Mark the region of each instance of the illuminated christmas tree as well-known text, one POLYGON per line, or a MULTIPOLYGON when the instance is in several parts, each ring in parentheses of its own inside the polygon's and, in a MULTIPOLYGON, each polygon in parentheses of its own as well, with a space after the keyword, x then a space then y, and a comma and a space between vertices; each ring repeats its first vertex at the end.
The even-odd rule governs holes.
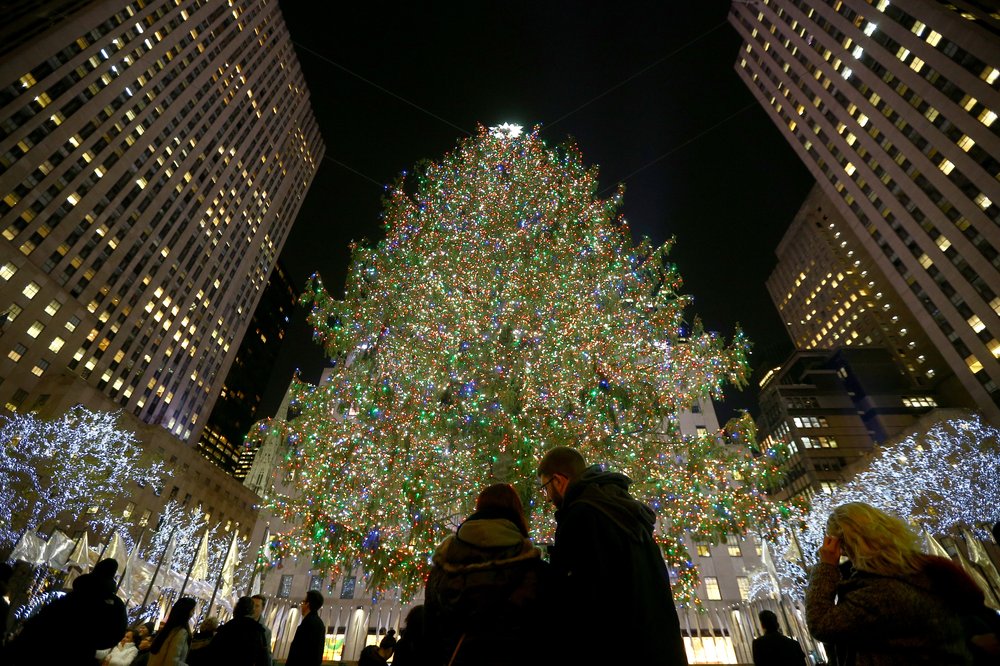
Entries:
POLYGON ((384 212, 386 236, 377 246, 355 245, 343 299, 334 298, 316 277, 304 299, 312 304, 311 322, 334 367, 323 385, 297 384, 291 422, 261 427, 286 429, 293 492, 272 498, 273 504, 294 527, 277 542, 277 553, 312 552, 316 567, 340 571, 360 564, 374 590, 399 585, 407 595, 423 584, 431 551, 470 512, 476 494, 489 482, 512 482, 531 511, 533 537, 544 542, 552 537, 551 511, 535 490, 537 460, 554 444, 576 445, 592 462, 603 463, 634 478, 633 493, 660 513, 659 534, 669 566, 679 576, 678 598, 689 598, 697 577, 681 538, 686 534, 708 542, 753 528, 769 530, 778 514, 759 489, 774 481, 777 452, 757 453, 749 418, 696 438, 681 436, 677 416, 703 399, 720 397, 723 383, 744 383, 748 345, 739 331, 729 343, 684 313, 691 298, 680 293, 681 281, 668 256, 669 245, 655 248, 647 239, 635 245, 626 222, 618 216, 623 188, 607 199, 598 198, 597 169, 585 167, 576 146, 548 148, 538 135, 507 126, 481 131, 438 162, 426 163, 388 188, 384 212))

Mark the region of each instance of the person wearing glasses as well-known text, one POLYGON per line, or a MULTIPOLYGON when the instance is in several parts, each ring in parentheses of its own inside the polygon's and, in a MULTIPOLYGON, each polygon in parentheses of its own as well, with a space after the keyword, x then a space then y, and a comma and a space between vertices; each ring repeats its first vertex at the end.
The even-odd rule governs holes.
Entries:
POLYGON ((632 481, 623 474, 605 471, 598 465, 588 467, 581 453, 574 448, 560 446, 548 450, 538 465, 538 479, 541 490, 556 509, 557 529, 550 554, 552 574, 552 600, 559 607, 550 613, 564 624, 558 629, 563 637, 562 643, 569 652, 563 664, 593 663, 594 640, 599 639, 602 645, 628 646, 629 663, 669 666, 686 665, 687 661, 666 567, 660 548, 652 536, 656 515, 652 509, 632 497, 627 491, 632 481))

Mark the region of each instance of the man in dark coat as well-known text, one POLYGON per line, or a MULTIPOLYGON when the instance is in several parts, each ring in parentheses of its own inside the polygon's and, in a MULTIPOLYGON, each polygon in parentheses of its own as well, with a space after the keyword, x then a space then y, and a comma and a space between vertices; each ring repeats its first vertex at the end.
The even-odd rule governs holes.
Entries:
POLYGON ((318 612, 323 605, 325 600, 317 590, 309 590, 300 605, 303 617, 291 644, 285 666, 321 666, 326 632, 326 626, 319 617, 318 612))
POLYGON ((783 635, 780 630, 777 617, 773 611, 763 609, 758 615, 764 633, 753 640, 752 649, 754 662, 754 666, 805 666, 805 656, 798 641, 783 635))
POLYGON ((560 654, 560 663, 579 664, 592 662, 590 637, 600 636, 603 643, 628 650, 628 662, 660 666, 685 666, 687 662, 665 563, 659 546, 653 538, 655 515, 652 509, 631 497, 627 490, 632 481, 622 474, 604 471, 597 465, 588 468, 579 451, 568 447, 555 447, 547 452, 539 464, 538 472, 540 487, 556 508, 557 529, 551 554, 554 600, 558 607, 554 613, 565 623, 560 628, 568 654, 560 654))
POLYGON ((106 559, 97 563, 91 573, 82 575, 75 579, 71 593, 50 603, 25 623, 22 631, 14 641, 8 658, 10 664, 93 664, 96 650, 110 648, 119 642, 128 627, 124 603, 116 595, 116 581, 117 561, 106 559))
MULTIPOLYGON (((220 627, 206 650, 207 654, 199 663, 210 664, 239 664, 243 666, 270 666, 270 656, 265 647, 265 637, 264 628, 253 618, 254 602, 250 597, 240 597, 233 611, 233 619, 220 627)), ((193 651, 189 652, 188 663, 193 664, 197 661, 191 659, 193 651)))

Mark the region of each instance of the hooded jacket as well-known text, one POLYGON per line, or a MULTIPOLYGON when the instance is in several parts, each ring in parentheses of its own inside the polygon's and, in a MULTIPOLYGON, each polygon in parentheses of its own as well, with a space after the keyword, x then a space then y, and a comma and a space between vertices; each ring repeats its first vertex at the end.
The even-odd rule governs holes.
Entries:
POLYGON ((438 547, 433 557, 433 567, 426 584, 426 643, 437 660, 444 664, 456 653, 454 664, 471 664, 494 665, 532 663, 537 653, 538 600, 544 565, 538 549, 522 534, 511 520, 486 514, 474 514, 438 547))
POLYGON ((622 474, 604 471, 593 465, 567 487, 561 508, 556 512, 557 528, 551 558, 557 607, 551 611, 563 620, 562 632, 570 653, 564 663, 588 663, 589 637, 598 636, 607 645, 628 646, 629 662, 672 666, 687 663, 667 570, 660 548, 652 536, 656 513, 627 493, 632 480, 622 474))
POLYGON ((811 634, 819 640, 835 644, 839 654, 844 652, 852 666, 886 666, 905 665, 964 666, 972 663, 962 626, 961 615, 982 605, 982 593, 971 579, 950 560, 934 556, 924 556, 922 570, 912 575, 886 576, 857 570, 844 579, 838 566, 819 562, 813 570, 806 596, 807 623, 811 634))

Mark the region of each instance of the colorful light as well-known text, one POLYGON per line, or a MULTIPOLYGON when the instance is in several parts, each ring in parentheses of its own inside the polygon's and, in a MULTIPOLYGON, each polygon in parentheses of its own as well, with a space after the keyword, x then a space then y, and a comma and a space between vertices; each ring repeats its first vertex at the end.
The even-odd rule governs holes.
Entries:
POLYGON ((749 417, 730 423, 724 432, 682 437, 676 416, 702 399, 721 397, 723 383, 744 384, 749 345, 740 331, 730 343, 683 314, 691 299, 680 293, 681 278, 667 257, 670 245, 656 248, 647 240, 634 244, 626 222, 617 216, 623 193, 621 186, 609 199, 598 199, 597 170, 585 167, 575 145, 549 149, 535 132, 523 134, 482 129, 452 153, 388 187, 385 203, 386 238, 375 246, 355 245, 343 300, 333 297, 316 276, 302 300, 312 305, 310 321, 334 366, 331 377, 319 386, 295 383, 291 421, 255 429, 253 437, 279 427, 287 443, 291 493, 274 497, 271 505, 293 528, 279 538, 278 555, 312 551, 315 568, 341 572, 360 565, 377 591, 399 585, 406 596, 422 586, 434 547, 467 515, 480 488, 492 482, 512 482, 524 499, 537 540, 552 539, 552 511, 535 492, 535 470, 540 454, 557 443, 578 446, 588 458, 633 477, 635 495, 658 507, 660 537, 668 563, 678 577, 677 597, 689 600, 698 577, 682 540, 686 533, 702 542, 777 525, 775 508, 760 491, 779 473, 773 458, 757 455, 749 417))

